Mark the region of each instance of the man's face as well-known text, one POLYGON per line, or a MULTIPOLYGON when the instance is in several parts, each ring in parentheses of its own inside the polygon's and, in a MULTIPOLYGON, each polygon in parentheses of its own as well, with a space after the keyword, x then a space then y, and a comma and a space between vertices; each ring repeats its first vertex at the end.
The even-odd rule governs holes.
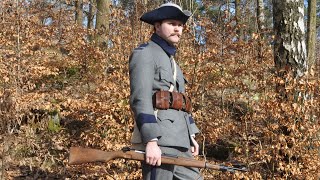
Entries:
POLYGON ((167 19, 169 20, 163 20, 162 23, 157 22, 155 25, 156 33, 165 40, 169 43, 172 44, 178 43, 182 34, 183 27, 183 23, 181 21, 177 20, 167 19))

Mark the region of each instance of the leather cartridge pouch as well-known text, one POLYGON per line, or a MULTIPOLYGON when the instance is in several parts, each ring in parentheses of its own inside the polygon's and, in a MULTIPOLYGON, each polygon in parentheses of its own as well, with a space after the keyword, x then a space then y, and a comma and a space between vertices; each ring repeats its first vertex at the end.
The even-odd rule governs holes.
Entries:
POLYGON ((192 109, 192 105, 191 100, 187 95, 183 93, 184 103, 185 103, 184 106, 184 110, 187 112, 191 113, 192 109))
POLYGON ((160 90, 161 91, 157 91, 153 96, 153 102, 154 108, 161 109, 172 109, 181 110, 186 112, 191 113, 192 107, 191 101, 189 97, 185 94, 183 93, 166 91, 160 90))
POLYGON ((172 95, 171 98, 172 96, 171 106, 170 108, 178 110, 182 110, 183 106, 183 95, 181 93, 177 92, 172 92, 171 95, 172 95))
POLYGON ((169 91, 165 91, 159 90, 161 91, 157 91, 154 95, 153 97, 153 101, 154 107, 155 107, 159 109, 169 109, 170 107, 170 100, 171 96, 169 91))

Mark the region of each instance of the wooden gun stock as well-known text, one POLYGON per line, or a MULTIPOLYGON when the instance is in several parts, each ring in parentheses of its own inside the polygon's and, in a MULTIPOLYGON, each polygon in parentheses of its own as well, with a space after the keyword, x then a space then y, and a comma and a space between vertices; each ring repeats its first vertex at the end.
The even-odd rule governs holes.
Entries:
MULTIPOLYGON (((145 159, 145 154, 140 151, 128 150, 108 152, 96 149, 76 147, 71 147, 70 150, 69 160, 69 164, 72 165, 87 163, 98 162, 107 162, 114 159, 121 158, 133 160, 144 161, 145 159)), ((188 167, 207 168, 221 171, 225 171, 234 172, 235 170, 242 171, 247 171, 244 167, 244 169, 210 164, 203 161, 187 158, 175 156, 169 156, 163 155, 161 159, 161 163, 166 164, 170 164, 188 167)))

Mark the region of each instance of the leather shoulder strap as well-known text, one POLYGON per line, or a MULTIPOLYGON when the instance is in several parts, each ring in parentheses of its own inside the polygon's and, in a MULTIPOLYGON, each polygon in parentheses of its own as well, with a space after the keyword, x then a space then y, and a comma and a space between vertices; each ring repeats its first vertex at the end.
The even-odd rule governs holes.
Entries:
MULTIPOLYGON (((177 67, 175 66, 177 66, 175 61, 172 55, 170 58, 171 63, 173 67, 173 75, 174 83, 176 83, 177 75, 177 67)), ((172 92, 173 92, 174 88, 174 84, 171 84, 170 87, 169 91, 172 92)))

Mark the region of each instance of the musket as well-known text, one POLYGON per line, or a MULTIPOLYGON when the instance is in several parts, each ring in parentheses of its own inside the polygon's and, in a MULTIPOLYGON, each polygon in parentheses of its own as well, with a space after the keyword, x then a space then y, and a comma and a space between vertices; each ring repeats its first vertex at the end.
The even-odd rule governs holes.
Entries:
MULTIPOLYGON (((69 157, 69 164, 72 165, 87 163, 100 162, 107 162, 114 159, 121 158, 132 160, 145 161, 145 154, 143 151, 133 150, 127 147, 126 147, 119 151, 115 151, 109 152, 96 149, 77 147, 71 147, 69 157)), ((241 171, 245 172, 248 170, 244 167, 242 168, 238 168, 220 165, 211 164, 204 161, 188 158, 171 155, 163 154, 161 158, 161 163, 165 164, 169 164, 182 166, 189 167, 206 168, 226 172, 230 172, 241 171)))

